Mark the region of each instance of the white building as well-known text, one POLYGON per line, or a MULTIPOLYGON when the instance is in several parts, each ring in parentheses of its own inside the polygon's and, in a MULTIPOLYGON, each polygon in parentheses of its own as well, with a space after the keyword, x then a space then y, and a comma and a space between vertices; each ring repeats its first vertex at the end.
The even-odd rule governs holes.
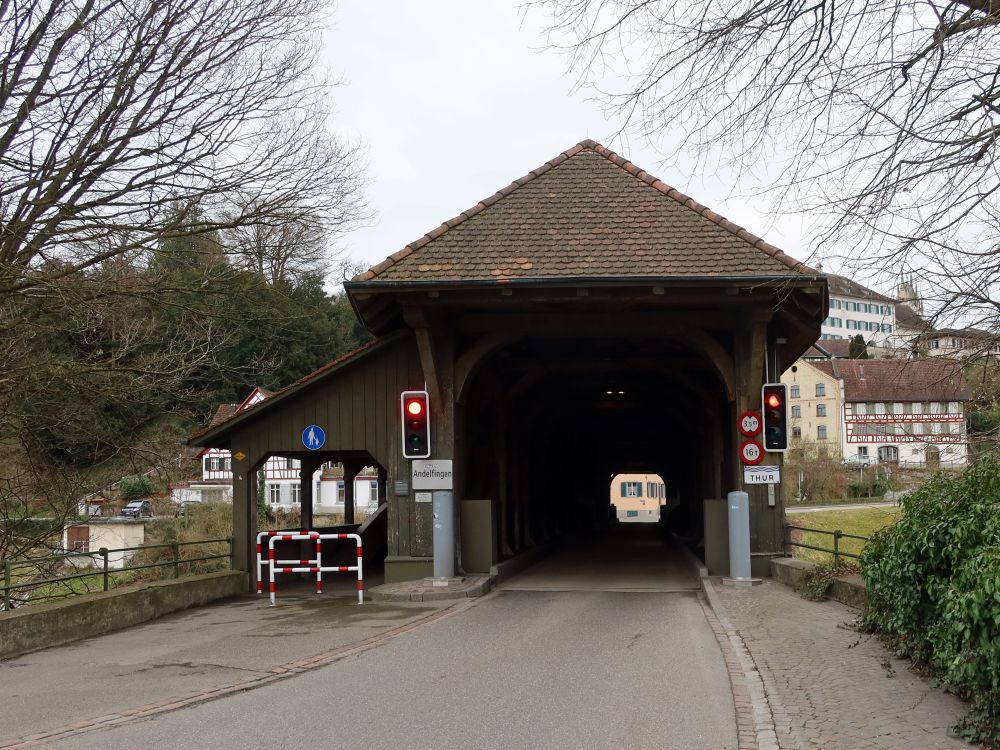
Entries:
MULTIPOLYGON (((232 502, 233 496, 232 456, 228 450, 205 449, 196 454, 201 466, 201 479, 171 485, 171 497, 176 502, 232 502)), ((287 510, 298 508, 301 501, 300 460, 273 456, 263 466, 264 499, 270 506, 287 510)), ((342 468, 338 465, 324 464, 313 475, 313 509, 316 514, 344 513, 345 487, 342 468)), ((367 467, 354 479, 354 500, 356 510, 373 510, 379 505, 378 476, 374 469, 367 467)), ((270 392, 256 387, 243 403, 221 405, 213 417, 212 424, 221 422, 269 397, 270 392)))
POLYGON ((123 569, 136 552, 126 549, 143 546, 145 525, 143 519, 119 518, 91 518, 86 522, 67 525, 63 530, 62 547, 66 552, 92 553, 90 558, 73 558, 77 563, 84 562, 97 566, 103 566, 103 556, 98 554, 101 547, 108 550, 108 567, 112 569, 123 569))
POLYGON ((895 329, 895 300, 878 293, 842 276, 828 273, 830 305, 828 316, 821 326, 821 340, 849 339, 859 334, 871 345, 878 347, 886 347, 890 345, 892 335, 895 329))
POLYGON ((958 363, 946 360, 865 360, 834 359, 809 361, 811 366, 838 379, 841 384, 841 436, 843 456, 848 463, 868 464, 883 463, 916 466, 965 466, 968 452, 965 405, 970 396, 968 384, 958 363))

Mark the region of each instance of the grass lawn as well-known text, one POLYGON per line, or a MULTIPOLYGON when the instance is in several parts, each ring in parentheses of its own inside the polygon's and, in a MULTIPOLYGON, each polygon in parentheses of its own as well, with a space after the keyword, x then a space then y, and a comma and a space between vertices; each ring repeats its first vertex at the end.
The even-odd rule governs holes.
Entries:
MULTIPOLYGON (((787 508, 788 524, 831 532, 839 529, 848 534, 863 536, 869 536, 875 531, 893 523, 899 515, 899 510, 896 506, 886 508, 867 508, 848 510, 834 510, 805 513, 795 513, 793 508, 787 508)), ((833 548, 833 536, 829 534, 792 530, 792 541, 829 549, 833 548)), ((793 547, 793 557, 817 563, 825 563, 832 562, 832 554, 797 547, 793 547)), ((858 555, 864 543, 860 540, 841 538, 840 550, 858 555)), ((851 562, 853 558, 844 558, 846 562, 851 562)))

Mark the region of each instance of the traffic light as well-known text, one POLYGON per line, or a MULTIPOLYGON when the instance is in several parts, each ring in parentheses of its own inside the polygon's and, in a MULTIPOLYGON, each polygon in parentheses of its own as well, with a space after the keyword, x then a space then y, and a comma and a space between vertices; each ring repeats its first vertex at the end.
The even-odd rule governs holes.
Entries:
POLYGON ((402 445, 404 458, 428 458, 430 454, 430 439, 429 400, 427 391, 406 391, 401 394, 402 445))
POLYGON ((787 387, 783 384, 773 383, 762 386, 762 419, 764 450, 771 452, 782 452, 788 449, 787 387))

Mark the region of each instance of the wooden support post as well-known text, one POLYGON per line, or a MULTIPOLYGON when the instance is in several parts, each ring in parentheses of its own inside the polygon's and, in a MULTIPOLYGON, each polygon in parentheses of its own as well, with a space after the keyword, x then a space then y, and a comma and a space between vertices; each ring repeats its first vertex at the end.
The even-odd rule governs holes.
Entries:
POLYGON ((355 479, 364 467, 362 463, 357 461, 345 460, 343 464, 344 468, 344 481, 345 491, 344 514, 344 525, 350 525, 355 523, 355 479))
MULTIPOLYGON (((780 554, 782 545, 783 505, 779 500, 774 507, 768 504, 768 489, 766 485, 742 485, 742 463, 739 459, 738 446, 741 441, 735 421, 739 414, 747 410, 761 411, 761 388, 766 378, 765 355, 768 350, 767 332, 769 313, 763 311, 755 317, 750 316, 748 320, 737 328, 735 339, 735 355, 737 375, 737 396, 731 416, 730 427, 736 456, 733 489, 742 489, 748 493, 750 502, 750 527, 752 566, 757 576, 765 572, 768 554, 780 554)), ((781 463, 781 454, 765 453, 764 464, 781 463)))
POLYGON ((388 502, 388 496, 387 473, 386 469, 381 466, 377 466, 378 498, 378 503, 379 507, 388 502))
POLYGON ((300 462, 299 480, 300 492, 300 528, 306 530, 311 530, 313 527, 313 489, 312 476, 318 466, 315 462, 304 460, 300 462))
MULTIPOLYGON (((250 591, 256 586, 253 547, 258 529, 257 506, 257 470, 262 462, 253 463, 248 457, 241 460, 234 460, 232 465, 233 475, 233 532, 232 565, 235 570, 250 571, 250 591)), ((243 453, 234 447, 234 454, 243 453)))

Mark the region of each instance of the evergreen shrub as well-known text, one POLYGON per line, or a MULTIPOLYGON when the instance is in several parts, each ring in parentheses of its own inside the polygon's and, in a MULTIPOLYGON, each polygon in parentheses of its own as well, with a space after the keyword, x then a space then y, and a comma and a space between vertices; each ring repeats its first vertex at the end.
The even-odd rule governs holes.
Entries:
POLYGON ((959 477, 940 473, 901 500, 901 518, 893 525, 877 532, 862 551, 861 564, 870 599, 862 623, 867 629, 886 635, 899 654, 910 657, 919 668, 929 669, 939 675, 945 687, 970 701, 973 707, 958 729, 966 739, 994 744, 1000 741, 1000 458, 988 455, 959 477))

